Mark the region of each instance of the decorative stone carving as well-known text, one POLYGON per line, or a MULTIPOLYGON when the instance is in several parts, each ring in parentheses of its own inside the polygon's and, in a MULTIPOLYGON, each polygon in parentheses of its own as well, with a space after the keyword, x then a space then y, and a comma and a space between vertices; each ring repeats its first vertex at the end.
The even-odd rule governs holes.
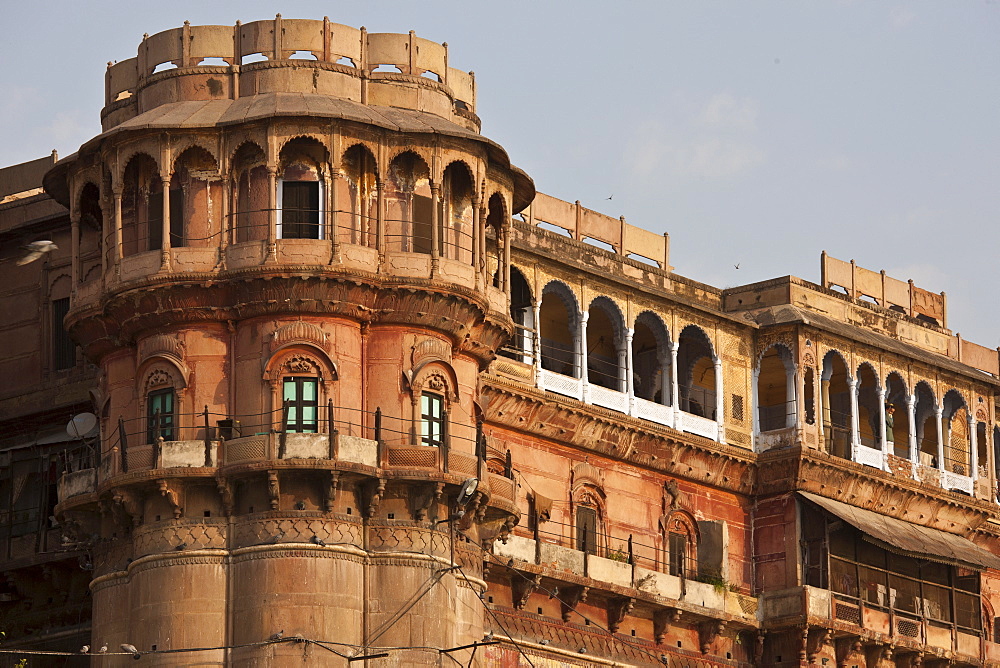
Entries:
POLYGON ((379 479, 369 484, 369 500, 367 508, 367 517, 372 518, 376 513, 385 492, 386 482, 384 479, 379 479))
POLYGON ((442 340, 434 338, 428 338, 419 342, 412 347, 411 358, 412 369, 417 370, 426 363, 432 361, 442 361, 450 363, 452 358, 452 352, 451 345, 442 340))
POLYGON ((654 629, 654 637, 657 644, 661 644, 665 641, 668 630, 671 625, 677 625, 680 621, 682 614, 682 610, 675 608, 665 608, 667 609, 656 610, 653 617, 654 629))
MULTIPOLYGON (((156 481, 158 491, 164 498, 172 509, 173 519, 178 519, 182 516, 183 510, 180 504, 180 499, 178 490, 172 488, 166 479, 160 479, 156 481)), ((173 484, 180 484, 178 481, 173 484)))
POLYGON ((699 643, 700 649, 703 654, 708 654, 717 639, 725 630, 725 622, 721 620, 709 620, 698 625, 699 637, 699 643))
POLYGON ((524 609, 531 594, 537 589, 541 582, 541 575, 528 575, 515 570, 511 568, 511 585, 513 604, 515 609, 520 610, 524 609))
POLYGON ((184 359, 184 355, 185 347, 183 341, 179 339, 175 334, 158 334, 142 340, 139 344, 139 363, 156 355, 165 355, 180 360, 184 359))
POLYGON ((161 387, 169 387, 174 386, 174 381, 171 375, 163 369, 159 368, 156 368, 148 374, 145 385, 145 391, 148 392, 161 387))
POLYGON ((216 478, 216 485, 224 511, 227 516, 232 516, 234 509, 234 499, 231 485, 226 479, 220 476, 216 478))
POLYGON ((609 629, 612 633, 616 633, 620 627, 621 624, 634 607, 635 599, 627 596, 622 598, 609 598, 607 602, 608 625, 609 629))
POLYGON ((832 629, 814 628, 812 629, 807 629, 806 636, 806 658, 810 663, 815 662, 816 658, 823 648, 831 643, 832 637, 832 629))
POLYGON ((290 373, 307 373, 319 375, 320 367, 319 363, 313 358, 307 355, 299 354, 289 358, 284 362, 284 366, 290 373))
POLYGON ((313 343, 323 350, 328 351, 329 347, 328 336, 316 325, 305 322, 295 322, 277 328, 272 335, 270 346, 272 352, 282 347, 295 343, 313 343))
POLYGON ((323 500, 325 512, 332 512, 335 504, 339 480, 340 471, 332 470, 329 474, 324 491, 324 498, 323 500))
POLYGON ((280 498, 280 488, 278 474, 277 470, 269 470, 267 473, 267 486, 270 506, 271 510, 278 510, 280 498))

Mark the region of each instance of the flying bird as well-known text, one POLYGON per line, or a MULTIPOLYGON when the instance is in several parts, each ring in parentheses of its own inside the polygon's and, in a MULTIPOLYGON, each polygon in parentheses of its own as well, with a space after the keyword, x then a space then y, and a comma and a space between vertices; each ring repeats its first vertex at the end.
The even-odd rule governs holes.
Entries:
POLYGON ((735 269, 739 270, 740 268, 740 263, 738 263, 734 265, 735 269))
POLYGON ((50 240, 39 240, 22 247, 25 253, 17 262, 17 265, 21 266, 32 262, 42 257, 46 254, 59 248, 55 243, 50 240))
POLYGON ((608 200, 612 200, 613 198, 613 194, 606 199, 608 200))

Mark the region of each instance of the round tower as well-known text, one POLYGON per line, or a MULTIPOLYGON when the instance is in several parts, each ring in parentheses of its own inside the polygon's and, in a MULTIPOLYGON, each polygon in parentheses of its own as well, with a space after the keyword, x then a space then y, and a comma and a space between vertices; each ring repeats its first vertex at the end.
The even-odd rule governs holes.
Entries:
MULTIPOLYGON (((71 333, 101 373, 93 395, 101 423, 100 463, 62 485, 57 515, 76 542, 90 547, 93 567, 93 647, 132 644, 153 665, 343 665, 344 658, 393 647, 376 665, 437 665, 439 652, 482 639, 482 545, 518 521, 510 464, 489 451, 479 428, 477 377, 513 331, 509 310, 509 220, 535 196, 531 179, 512 165, 502 147, 479 134, 473 75, 450 67, 447 47, 407 34, 375 34, 322 20, 271 20, 228 26, 185 26, 144 37, 136 57, 107 67, 103 132, 54 167, 44 179, 47 192, 70 209, 73 237, 71 333)), ((130 656, 104 658, 99 665, 129 665, 130 656)))

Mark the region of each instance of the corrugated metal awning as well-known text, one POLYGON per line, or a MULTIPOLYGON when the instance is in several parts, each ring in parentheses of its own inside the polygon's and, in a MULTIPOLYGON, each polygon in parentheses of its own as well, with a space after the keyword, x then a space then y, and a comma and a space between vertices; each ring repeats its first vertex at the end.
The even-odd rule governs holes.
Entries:
POLYGON ((969 540, 946 532, 917 525, 800 490, 799 495, 864 533, 866 540, 893 553, 978 570, 993 569, 1000 570, 1000 557, 978 546, 969 540))

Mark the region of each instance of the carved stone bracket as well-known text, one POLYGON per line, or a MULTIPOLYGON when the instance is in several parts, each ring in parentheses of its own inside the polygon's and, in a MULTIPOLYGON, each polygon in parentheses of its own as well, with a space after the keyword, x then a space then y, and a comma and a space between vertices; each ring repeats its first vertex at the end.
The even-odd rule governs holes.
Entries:
POLYGON ((654 636, 657 644, 662 644, 664 641, 671 625, 677 625, 680 621, 682 614, 682 610, 675 608, 667 608, 655 611, 653 616, 654 630, 654 636))
POLYGON ((725 630, 725 622, 720 620, 709 620, 698 625, 700 650, 704 654, 708 654, 717 639, 725 630))
POLYGON ((901 652, 897 651, 895 657, 896 666, 900 668, 923 668, 926 664, 922 653, 918 651, 914 651, 904 654, 901 652))
POLYGON ((132 490, 124 488, 116 488, 112 494, 114 516, 115 522, 124 529, 130 526, 133 528, 138 527, 142 518, 142 500, 140 495, 132 490))
POLYGON ((858 637, 844 637, 842 638, 837 638, 835 642, 835 651, 838 668, 845 668, 848 664, 850 657, 862 651, 862 644, 858 637))
POLYGON ((608 625, 609 630, 613 633, 617 632, 621 624, 629 613, 633 609, 635 602, 634 598, 627 597, 623 598, 609 598, 607 603, 608 625))
POLYGON ((267 470, 267 487, 270 506, 271 510, 279 510, 280 492, 280 487, 278 473, 276 470, 267 470))
POLYGON ((324 508, 325 512, 332 512, 335 504, 340 473, 340 471, 334 470, 330 470, 324 491, 324 508))
POLYGON ((822 651, 824 647, 830 644, 832 639, 832 630, 823 628, 807 628, 804 633, 805 644, 806 660, 811 663, 816 661, 818 654, 822 651))
POLYGON ((439 482, 421 486, 416 485, 412 486, 411 501, 413 512, 413 516, 416 521, 423 521, 427 519, 428 511, 435 501, 439 501, 443 493, 444 483, 439 482))
POLYGON ((523 610, 530 596, 541 583, 541 576, 537 575, 529 576, 515 570, 511 570, 511 586, 514 608, 518 610, 523 610))
POLYGON ((224 511, 228 517, 234 513, 234 498, 231 484, 223 477, 220 476, 216 478, 216 485, 224 511))
MULTIPOLYGON (((160 479, 156 481, 158 492, 166 501, 171 508, 174 519, 180 519, 184 513, 180 503, 180 493, 178 489, 172 487, 168 480, 164 479, 160 479)), ((182 484, 175 480, 172 484, 177 485, 182 484)))
POLYGON ((874 667, 881 666, 883 661, 890 665, 895 665, 891 663, 894 649, 893 645, 881 643, 876 643, 865 646, 865 653, 867 666, 874 667))
POLYGON ((572 614, 576 609, 579 604, 585 601, 589 592, 589 587, 585 586, 574 586, 560 589, 560 596, 561 612, 562 618, 565 623, 569 622, 572 614))
POLYGON ((386 482, 384 479, 378 479, 368 483, 369 499, 367 509, 367 517, 372 519, 377 511, 385 492, 386 482))

